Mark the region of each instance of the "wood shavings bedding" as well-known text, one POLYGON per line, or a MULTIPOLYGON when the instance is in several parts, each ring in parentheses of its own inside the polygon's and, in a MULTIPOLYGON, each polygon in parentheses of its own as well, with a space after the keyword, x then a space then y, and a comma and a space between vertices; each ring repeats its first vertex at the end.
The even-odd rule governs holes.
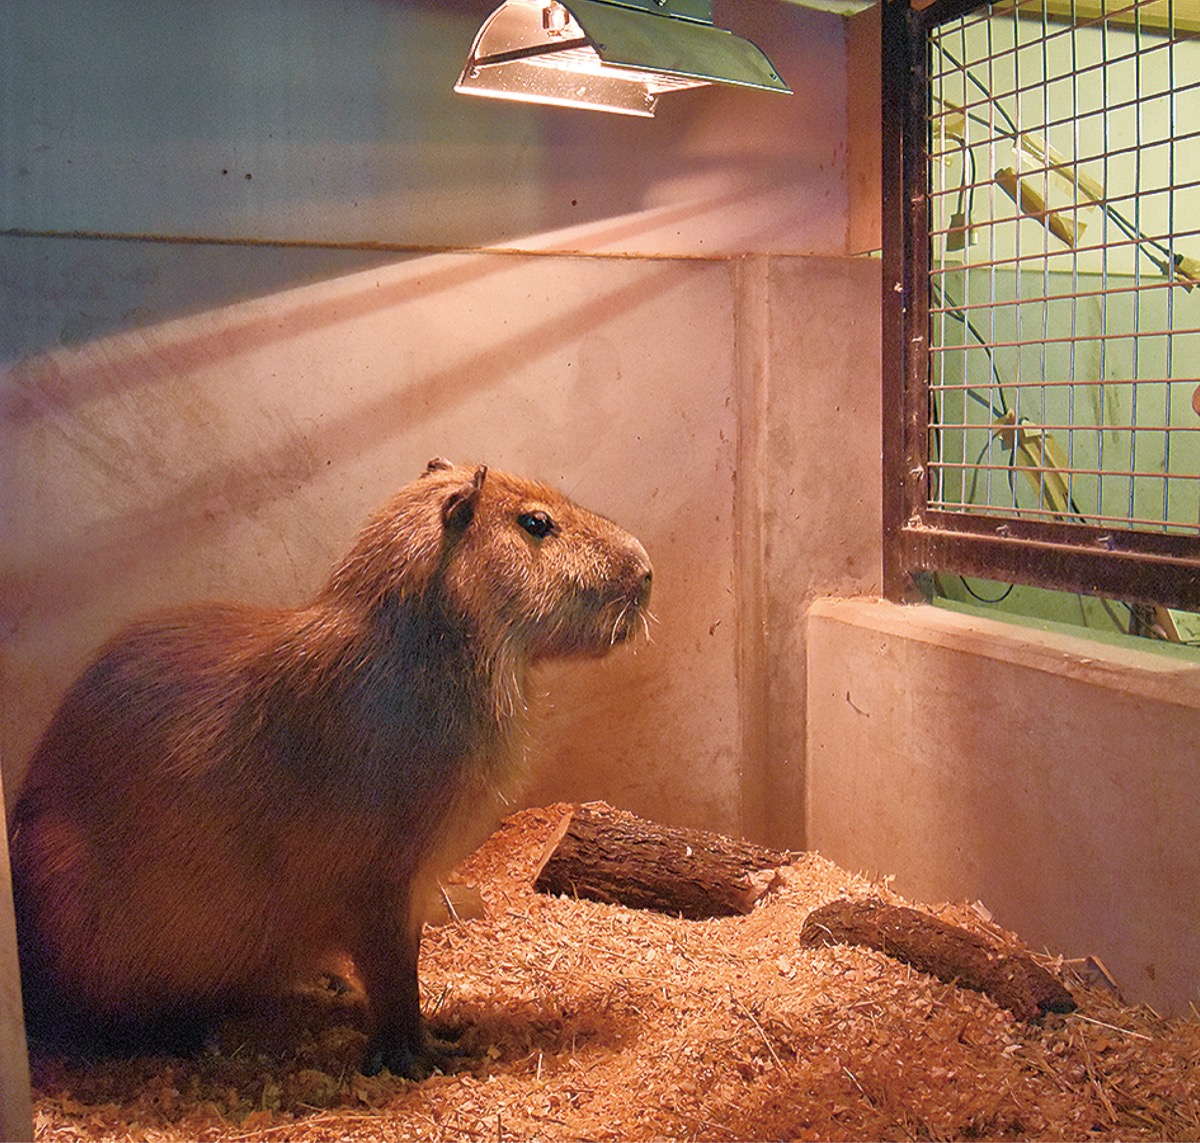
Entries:
MULTIPOLYGON (((461 1071, 415 1084, 385 1075, 364 1078, 353 1068, 363 1049, 362 1013, 353 994, 319 986, 300 992, 278 1021, 229 1023, 217 1044, 194 1059, 146 1058, 85 1064, 34 1058, 37 1140, 269 1140, 1006 1139, 1200 1139, 1200 1023, 1160 1019, 1070 975, 1059 961, 1041 961, 1062 976, 1080 1004, 1077 1013, 1025 1023, 981 995, 925 976, 876 951, 848 946, 804 948, 797 938, 809 911, 836 898, 873 896, 904 905, 901 897, 809 853, 788 868, 783 885, 747 916, 700 921, 535 894, 529 887, 542 847, 566 806, 514 814, 458 874, 481 888, 489 916, 428 931, 421 956, 425 1011, 432 1021, 460 1031, 461 1071)), ((1017 946, 1019 942, 964 905, 928 909, 946 921, 1017 946)))

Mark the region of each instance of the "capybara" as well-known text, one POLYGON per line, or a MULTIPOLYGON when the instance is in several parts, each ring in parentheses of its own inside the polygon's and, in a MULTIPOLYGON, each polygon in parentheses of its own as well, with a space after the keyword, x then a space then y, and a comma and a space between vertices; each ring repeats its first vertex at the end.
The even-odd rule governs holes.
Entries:
POLYGON ((357 968, 371 1020, 363 1070, 421 1078, 438 1063, 437 1044, 421 1022, 417 974, 422 907, 437 878, 488 835, 524 774, 527 667, 541 659, 603 655, 645 626, 652 574, 648 555, 637 539, 542 484, 480 467, 459 467, 438 458, 372 518, 311 603, 293 610, 204 603, 132 624, 107 643, 68 691, 32 758, 14 813, 10 833, 23 979, 32 1029, 60 1023, 103 1037, 138 1029, 203 1029, 225 1012, 252 1010, 329 957, 348 953, 357 968))

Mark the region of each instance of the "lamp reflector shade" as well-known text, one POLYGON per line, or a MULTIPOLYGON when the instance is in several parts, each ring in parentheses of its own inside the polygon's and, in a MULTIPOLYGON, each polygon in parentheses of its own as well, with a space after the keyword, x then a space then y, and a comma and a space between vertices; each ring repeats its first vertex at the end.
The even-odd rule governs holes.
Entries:
MULTIPOLYGON (((507 0, 482 24, 455 90, 467 94, 652 116, 661 93, 714 82, 791 93, 764 54, 753 44, 700 19, 661 14, 653 0, 655 11, 599 0, 507 0)), ((708 6, 689 0, 692 11, 708 6)))

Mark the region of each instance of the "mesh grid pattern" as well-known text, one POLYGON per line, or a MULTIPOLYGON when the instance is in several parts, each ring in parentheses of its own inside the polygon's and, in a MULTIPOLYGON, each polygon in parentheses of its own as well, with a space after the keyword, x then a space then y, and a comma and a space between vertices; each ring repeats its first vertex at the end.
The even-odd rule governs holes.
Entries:
POLYGON ((928 507, 937 510, 1157 532, 1200 534, 1200 33, 1184 0, 1124 0, 1085 7, 1076 0, 1038 0, 985 7, 934 29, 929 40, 929 368, 928 507))

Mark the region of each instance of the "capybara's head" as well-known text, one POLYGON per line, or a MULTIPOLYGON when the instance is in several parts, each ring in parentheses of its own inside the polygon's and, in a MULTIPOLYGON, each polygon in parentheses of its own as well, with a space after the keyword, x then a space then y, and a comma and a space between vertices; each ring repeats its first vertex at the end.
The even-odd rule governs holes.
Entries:
POLYGON ((480 466, 459 466, 439 458, 431 461, 422 477, 399 492, 368 525, 331 583, 331 588, 374 602, 390 594, 436 596, 451 617, 466 622, 485 651, 530 661, 559 656, 602 655, 646 626, 652 574, 649 556, 639 542, 608 519, 582 508, 549 486, 480 466))

